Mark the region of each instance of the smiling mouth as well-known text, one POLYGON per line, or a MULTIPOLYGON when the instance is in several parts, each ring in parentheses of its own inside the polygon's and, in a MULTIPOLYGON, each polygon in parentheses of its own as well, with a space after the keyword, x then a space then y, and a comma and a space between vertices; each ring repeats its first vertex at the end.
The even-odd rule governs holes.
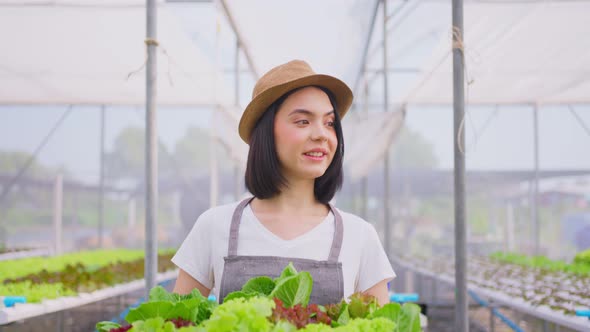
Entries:
POLYGON ((316 162, 325 160, 327 157, 327 155, 320 152, 321 153, 306 153, 302 154, 307 158, 305 159, 316 162))
POLYGON ((309 153, 304 153, 304 155, 311 157, 321 158, 322 157, 326 155, 325 153, 321 152, 307 152, 309 153))

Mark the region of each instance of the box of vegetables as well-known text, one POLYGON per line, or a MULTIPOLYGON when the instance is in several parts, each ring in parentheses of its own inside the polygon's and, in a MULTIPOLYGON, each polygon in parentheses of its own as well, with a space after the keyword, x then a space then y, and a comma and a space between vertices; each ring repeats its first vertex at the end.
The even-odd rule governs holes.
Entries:
POLYGON ((263 276, 250 279, 241 290, 228 294, 221 304, 203 297, 197 289, 186 295, 170 293, 160 286, 151 289, 148 301, 130 310, 125 319, 127 324, 122 325, 108 321, 98 323, 96 327, 98 332, 177 332, 228 331, 275 332, 305 331, 310 332, 333 331, 377 331, 420 332, 420 306, 408 303, 403 305, 392 303, 380 306, 374 297, 358 293, 351 295, 347 301, 326 305, 309 304, 313 281, 311 274, 305 271, 298 272, 290 263, 276 279, 263 276))

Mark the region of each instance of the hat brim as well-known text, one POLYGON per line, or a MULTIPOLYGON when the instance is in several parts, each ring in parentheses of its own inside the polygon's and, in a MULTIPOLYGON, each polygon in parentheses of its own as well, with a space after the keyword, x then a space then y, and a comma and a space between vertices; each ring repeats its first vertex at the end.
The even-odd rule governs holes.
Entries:
POLYGON ((324 87, 333 93, 335 98, 340 118, 343 118, 348 111, 352 103, 353 98, 353 94, 349 87, 342 81, 332 76, 320 74, 315 74, 296 79, 289 82, 274 86, 264 91, 255 97, 248 105, 244 111, 240 120, 239 127, 239 135, 248 145, 251 133, 258 120, 269 107, 284 94, 292 90, 302 87, 314 85, 324 87))

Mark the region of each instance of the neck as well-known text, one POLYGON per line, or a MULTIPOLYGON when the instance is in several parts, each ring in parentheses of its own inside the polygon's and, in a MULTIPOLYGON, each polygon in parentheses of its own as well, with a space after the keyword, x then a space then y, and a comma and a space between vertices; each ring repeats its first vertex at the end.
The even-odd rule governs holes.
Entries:
POLYGON ((306 215, 323 214, 327 212, 327 207, 316 199, 314 193, 314 184, 315 180, 307 180, 289 181, 289 186, 283 188, 280 194, 274 197, 266 199, 256 199, 253 201, 254 207, 257 211, 264 212, 284 214, 295 215, 306 215))

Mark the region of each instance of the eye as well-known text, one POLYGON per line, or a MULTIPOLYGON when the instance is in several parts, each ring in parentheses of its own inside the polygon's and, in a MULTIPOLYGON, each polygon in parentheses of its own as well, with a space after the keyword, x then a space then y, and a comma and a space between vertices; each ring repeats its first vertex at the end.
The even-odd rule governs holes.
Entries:
POLYGON ((297 124, 309 124, 308 120, 300 120, 298 121, 294 122, 297 124))
POLYGON ((334 121, 328 121, 327 124, 328 126, 333 127, 334 127, 334 121))

